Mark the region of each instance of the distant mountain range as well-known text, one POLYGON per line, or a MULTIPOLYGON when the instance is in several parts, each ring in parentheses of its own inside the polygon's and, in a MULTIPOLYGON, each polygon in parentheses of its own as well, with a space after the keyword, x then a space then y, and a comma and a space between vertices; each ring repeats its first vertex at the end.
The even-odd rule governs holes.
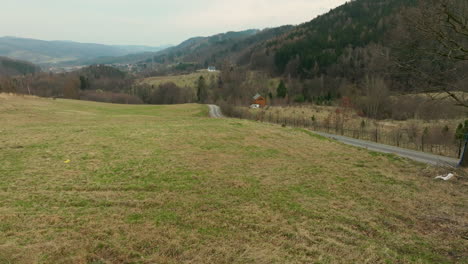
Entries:
POLYGON ((112 57, 123 56, 131 54, 150 52, 158 52, 170 46, 150 47, 152 46, 112 45, 108 45, 88 43, 81 43, 69 41, 46 41, 33 39, 12 37, 0 37, 0 56, 10 57, 9 58, 27 61, 40 65, 57 65, 78 64, 85 61, 91 61, 103 57, 112 57))

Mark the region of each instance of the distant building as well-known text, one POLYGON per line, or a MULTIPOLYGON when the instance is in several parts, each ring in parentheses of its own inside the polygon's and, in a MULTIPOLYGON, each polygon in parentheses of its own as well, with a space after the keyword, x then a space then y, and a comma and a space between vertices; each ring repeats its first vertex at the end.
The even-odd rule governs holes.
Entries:
POLYGON ((209 66, 208 69, 209 72, 215 72, 216 71, 216 67, 214 66, 209 66))
POLYGON ((253 97, 253 101, 252 104, 257 104, 261 107, 265 107, 267 102, 266 103, 266 99, 259 94, 258 93, 253 97))

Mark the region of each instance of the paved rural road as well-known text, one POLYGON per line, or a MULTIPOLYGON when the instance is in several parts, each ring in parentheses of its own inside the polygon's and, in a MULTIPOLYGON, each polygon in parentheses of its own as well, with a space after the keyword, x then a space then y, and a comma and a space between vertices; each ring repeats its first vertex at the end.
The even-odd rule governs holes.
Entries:
MULTIPOLYGON (((373 151, 385 153, 390 153, 417 161, 433 165, 437 165, 446 166, 456 167, 459 161, 456 159, 422 152, 400 148, 398 147, 381 144, 373 142, 356 139, 322 132, 312 131, 315 133, 325 137, 333 139, 346 144, 355 146, 367 149, 373 151)), ((223 118, 223 116, 219 106, 213 105, 209 105, 209 113, 212 118, 223 118)))
POLYGON ((323 136, 329 138, 339 141, 346 144, 364 148, 368 149, 368 150, 386 153, 391 153, 417 161, 433 165, 437 165, 448 166, 456 167, 458 163, 457 159, 416 151, 401 148, 367 141, 336 135, 320 132, 312 131, 315 133, 323 136))
POLYGON ((216 105, 208 105, 209 109, 209 113, 210 117, 215 118, 223 118, 224 116, 222 114, 220 107, 216 105))

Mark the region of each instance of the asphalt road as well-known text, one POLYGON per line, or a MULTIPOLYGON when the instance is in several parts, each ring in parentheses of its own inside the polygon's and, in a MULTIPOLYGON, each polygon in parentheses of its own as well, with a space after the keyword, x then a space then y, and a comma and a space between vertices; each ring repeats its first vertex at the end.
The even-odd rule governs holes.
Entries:
POLYGON ((346 144, 364 148, 373 151, 386 153, 390 153, 417 161, 433 165, 446 166, 456 167, 459 161, 456 159, 422 152, 386 145, 368 141, 360 140, 352 138, 336 135, 321 132, 313 131, 315 133, 323 136, 329 138, 333 139, 346 144))
MULTIPOLYGON (((439 166, 446 166, 457 167, 459 160, 452 158, 431 154, 423 152, 406 149, 388 145, 381 144, 373 142, 367 141, 321 132, 313 131, 315 133, 328 138, 333 139, 346 144, 355 146, 378 152, 395 154, 396 155, 414 160, 416 161, 439 166)), ((209 113, 210 117, 215 118, 222 118, 224 117, 219 106, 213 105, 208 105, 209 109, 209 113)))
POLYGON ((210 117, 215 118, 223 118, 224 116, 222 114, 220 107, 216 105, 208 105, 209 109, 209 113, 210 117))

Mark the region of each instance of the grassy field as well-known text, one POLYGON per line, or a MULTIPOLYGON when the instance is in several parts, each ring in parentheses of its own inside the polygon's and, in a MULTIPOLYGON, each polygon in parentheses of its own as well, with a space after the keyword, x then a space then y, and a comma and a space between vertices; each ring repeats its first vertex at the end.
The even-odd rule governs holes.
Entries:
POLYGON ((330 141, 305 131, 243 120, 207 118, 207 107, 200 105, 157 106, 114 105, 70 100, 58 100, 0 95, 0 263, 265 263, 466 263, 468 259, 468 187, 466 179, 459 177, 449 182, 434 181, 438 171, 398 157, 370 152, 330 141))
POLYGON ((152 77, 143 79, 139 82, 155 86, 155 87, 168 82, 174 82, 177 86, 181 87, 185 87, 196 88, 197 83, 200 76, 203 76, 208 83, 212 78, 216 78, 219 74, 218 72, 198 71, 200 72, 196 72, 184 75, 175 75, 152 77))
MULTIPOLYGON (((154 85, 155 87, 168 82, 172 82, 181 87, 189 87, 196 90, 198 79, 199 81, 200 75, 204 77, 207 83, 214 81, 215 83, 220 73, 218 72, 209 72, 205 70, 200 71, 183 75, 174 75, 151 77, 140 80, 140 83, 145 84, 154 85)), ((273 94, 276 94, 276 89, 280 82, 280 78, 268 78, 264 79, 258 78, 259 74, 258 72, 250 71, 246 76, 248 86, 257 88, 263 86, 267 87, 265 88, 273 94)), ((268 96, 265 92, 264 96, 268 96)))

